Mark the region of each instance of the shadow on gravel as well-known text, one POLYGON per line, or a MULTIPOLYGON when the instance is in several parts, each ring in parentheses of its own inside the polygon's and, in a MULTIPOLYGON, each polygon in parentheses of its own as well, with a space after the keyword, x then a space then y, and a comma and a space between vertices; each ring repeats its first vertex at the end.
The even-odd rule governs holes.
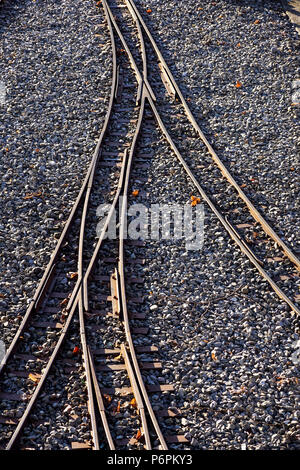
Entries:
POLYGON ((22 2, 23 1, 17 0, 0 0, 0 40, 4 30, 11 24, 15 22, 19 16, 23 14, 26 10, 28 6, 28 2, 26 0, 22 2))

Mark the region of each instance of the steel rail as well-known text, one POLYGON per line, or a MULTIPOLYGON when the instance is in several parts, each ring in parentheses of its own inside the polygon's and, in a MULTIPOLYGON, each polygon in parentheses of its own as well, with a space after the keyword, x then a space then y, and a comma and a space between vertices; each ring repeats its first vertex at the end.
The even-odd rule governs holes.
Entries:
POLYGON ((141 419, 142 428, 145 439, 146 449, 149 450, 152 450, 150 436, 148 428, 146 416, 143 402, 135 376, 125 345, 122 342, 121 347, 121 353, 124 359, 125 364, 133 392, 136 402, 136 406, 141 419))
MULTIPOLYGON (((55 263, 63 243, 66 238, 83 197, 85 193, 85 199, 81 222, 79 241, 78 266, 79 270, 78 275, 78 280, 72 294, 67 310, 69 314, 56 345, 52 353, 35 390, 6 448, 8 450, 12 449, 18 440, 33 407, 46 380, 68 331, 72 319, 76 310, 77 304, 82 305, 82 291, 80 287, 82 280, 82 271, 83 243, 85 222, 88 204, 96 167, 98 161, 101 154, 101 145, 106 134, 109 121, 111 117, 115 91, 117 81, 116 62, 115 54, 113 54, 113 73, 110 97, 109 103, 101 133, 97 142, 95 150, 84 181, 56 247, 47 266, 43 276, 18 330, 0 366, 0 374, 4 369, 9 358, 17 346, 18 341, 37 305, 48 286, 50 278, 54 275, 55 263)), ((97 449, 99 446, 95 429, 95 425, 93 422, 93 436, 97 449)), ((89 363, 85 349, 85 358, 87 366, 89 372, 89 363)), ((90 384, 88 381, 88 390, 90 384)), ((114 36, 111 40, 114 41, 114 36)))
MULTIPOLYGON (((93 397, 92 380, 88 352, 87 348, 83 314, 82 289, 80 284, 78 297, 79 301, 78 309, 79 315, 79 325, 82 350, 83 364, 85 372, 88 398, 88 408, 91 418, 92 432, 92 436, 95 450, 99 450, 99 439, 97 429, 97 424, 95 414, 95 406, 93 397)), ((78 276, 82 280, 83 272, 83 250, 85 226, 89 200, 96 168, 96 164, 95 163, 93 172, 91 175, 90 183, 87 190, 83 210, 81 222, 79 241, 78 266, 78 276)))
POLYGON ((105 408, 100 388, 98 382, 95 370, 95 364, 94 366, 93 356, 89 346, 87 347, 88 351, 89 361, 94 388, 96 396, 99 411, 103 426, 110 450, 115 450, 115 446, 112 437, 108 423, 106 415, 105 408))
POLYGON ((0 365, 0 374, 4 369, 8 360, 15 349, 16 345, 26 326, 29 319, 36 309, 37 305, 46 291, 49 283, 54 274, 56 261, 61 248, 66 238, 83 197, 88 184, 91 172, 93 171, 94 161, 92 161, 89 167, 88 171, 73 207, 54 251, 46 268, 42 278, 36 290, 33 298, 28 307, 20 325, 0 365))
MULTIPOLYGON (((148 90, 145 92, 144 83, 147 83, 147 57, 141 29, 137 18, 135 17, 138 33, 141 39, 141 46, 143 65, 143 78, 141 94, 141 103, 137 126, 129 154, 123 198, 123 202, 121 210, 119 238, 119 263, 118 268, 121 287, 121 291, 122 311, 125 331, 131 357, 134 365, 134 369, 145 403, 153 425, 158 437, 162 449, 167 450, 168 448, 153 410, 142 376, 138 362, 131 334, 127 305, 124 260, 124 243, 126 222, 125 222, 127 206, 127 196, 131 166, 137 142, 141 129, 145 107, 145 99, 148 94, 152 101, 152 97, 148 90)), ((119 28, 116 29, 124 46, 125 44, 120 35, 121 34, 119 28)), ((133 57, 131 55, 131 61, 134 65, 133 57)))
MULTIPOLYGON (((120 226, 119 265, 121 284, 125 287, 121 287, 122 309, 124 320, 124 326, 130 352, 134 365, 134 370, 137 376, 138 383, 141 389, 146 405, 159 439, 163 448, 167 450, 167 446, 161 432, 150 402, 143 381, 137 360, 131 335, 126 304, 126 299, 124 273, 123 250, 123 246, 121 243, 124 224, 124 202, 126 207, 127 191, 131 165, 132 160, 141 126, 144 113, 145 95, 144 89, 147 88, 147 95, 152 96, 150 89, 147 86, 147 79, 143 80, 136 67, 135 69, 138 86, 138 95, 140 92, 140 107, 138 121, 131 145, 128 160, 127 157, 127 152, 125 152, 122 165, 118 188, 114 200, 112 204, 104 226, 84 277, 83 283, 84 311, 89 312, 88 287, 88 280, 94 268, 104 236, 106 230, 122 191, 123 190, 123 202, 121 210, 120 226)), ((141 416, 147 447, 151 448, 150 437, 148 440, 147 422, 142 412, 141 416)), ((116 26, 115 22, 110 9, 105 0, 102 1, 103 7, 108 12, 110 21, 110 29, 113 31, 112 25, 116 26)), ((124 46, 128 53, 131 63, 135 63, 125 42, 119 36, 124 46)))
MULTIPOLYGON (((267 281, 279 298, 287 303, 294 312, 300 315, 300 310, 287 296, 281 289, 276 282, 272 280, 263 267, 259 263, 246 243, 241 241, 235 232, 219 211, 210 198, 203 189, 179 151, 176 146, 166 128, 162 120, 154 102, 149 92, 148 87, 145 87, 144 93, 148 101, 161 131, 180 162, 204 201, 208 204, 211 209, 233 240, 239 247, 242 252, 247 256, 250 261, 257 269, 264 279, 267 281)), ((140 80, 140 73, 132 55, 131 52, 129 58, 138 80, 140 80)), ((126 50, 130 50, 120 30, 117 26, 115 28, 126 50)), ((115 27, 116 22, 110 10, 110 17, 115 27)), ((103 0, 103 3, 107 1, 103 0)))
POLYGON ((291 251, 283 240, 279 236, 255 207, 218 156, 214 149, 205 136, 198 124, 187 103, 169 68, 153 37, 150 32, 137 8, 133 0, 124 0, 131 14, 134 13, 139 20, 155 51, 158 58, 166 72, 184 108, 188 118, 209 152, 212 158, 221 171, 223 175, 235 189, 240 197, 247 206, 254 219, 261 225, 263 229, 281 248, 286 255, 296 266, 299 271, 300 269, 300 261, 296 255, 291 251))
POLYGON ((34 392, 30 399, 22 416, 6 447, 6 450, 11 450, 16 444, 24 427, 32 409, 34 406, 38 397, 47 378, 50 370, 55 360, 64 340, 69 328, 72 318, 73 320, 74 313, 76 309, 76 304, 75 302, 67 318, 67 320, 63 328, 54 350, 53 351, 34 392))
MULTIPOLYGON (((110 98, 109 103, 101 133, 99 138, 91 161, 84 180, 76 200, 73 206, 69 216, 54 250, 47 265, 41 280, 27 309, 20 325, 16 333, 12 342, 6 352, 5 356, 0 364, 0 375, 5 366, 10 356, 15 349, 16 345, 26 326, 29 319, 43 296, 54 273, 56 261, 61 248, 70 230, 73 221, 78 210, 79 206, 83 199, 84 194, 90 181, 91 174, 98 159, 101 146, 106 133, 112 110, 115 90, 117 81, 116 72, 116 58, 113 56, 113 74, 110 98)), ((69 312, 71 308, 79 287, 81 280, 79 276, 66 310, 69 312)))

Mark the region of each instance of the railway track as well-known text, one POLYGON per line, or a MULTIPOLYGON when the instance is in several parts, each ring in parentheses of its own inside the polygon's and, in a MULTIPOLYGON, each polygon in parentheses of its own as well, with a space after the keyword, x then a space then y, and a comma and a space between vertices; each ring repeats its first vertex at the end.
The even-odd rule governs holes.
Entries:
MULTIPOLYGON (((296 313, 300 313, 294 283, 298 276, 299 260, 254 206, 217 155, 199 127, 161 53, 133 1, 117 2, 104 0, 97 6, 103 8, 110 33, 113 61, 111 95, 105 122, 79 195, 38 288, 1 365, 0 373, 1 385, 0 437, 2 446, 8 450, 19 446, 24 429, 56 362, 73 320, 78 314, 81 344, 81 355, 85 372, 92 440, 88 445, 79 443, 77 447, 118 449, 123 448, 167 449, 169 444, 188 444, 184 435, 168 435, 162 419, 179 416, 180 410, 165 409, 159 412, 154 412, 149 395, 153 392, 165 394, 172 390, 172 384, 164 384, 162 376, 159 385, 146 385, 147 370, 160 370, 159 351, 146 340, 145 314, 135 312, 135 306, 143 300, 127 292, 137 292, 141 279, 135 274, 143 260, 127 258, 131 245, 143 242, 125 240, 126 220, 126 207, 133 170, 147 168, 147 156, 139 152, 139 142, 150 124, 162 133, 175 157, 180 163, 202 201, 206 203, 241 251, 269 284, 271 290, 296 313), (96 239, 95 213, 100 204, 109 204, 110 208, 106 221, 96 239), (118 236, 116 240, 105 239, 105 233, 116 210, 119 218, 118 236), (113 348, 104 348, 100 339, 107 330, 111 331, 113 348), (127 431, 121 412, 124 408, 129 411, 130 426, 127 431), (194 149, 201 145, 201 160, 193 158, 194 149), (122 438, 110 430, 117 428, 122 420, 122 438), (285 273, 276 263, 284 258, 285 273), (107 303, 112 305, 109 313, 107 303), (4 413, 9 408, 10 416, 4 413), (215 180, 219 183, 216 191, 215 180)), ((70 361, 66 361, 65 369, 70 368, 70 361)))

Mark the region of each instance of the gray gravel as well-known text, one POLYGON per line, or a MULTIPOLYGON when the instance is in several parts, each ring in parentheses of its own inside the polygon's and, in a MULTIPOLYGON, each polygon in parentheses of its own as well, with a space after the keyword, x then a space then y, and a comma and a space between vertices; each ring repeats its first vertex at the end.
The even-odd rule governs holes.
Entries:
MULTIPOLYGON (((146 257, 146 265, 136 269, 134 274, 143 274, 145 282, 138 290, 145 298, 144 304, 135 310, 147 313, 147 323, 150 328, 148 343, 159 346, 164 371, 144 374, 146 383, 175 383, 175 393, 151 396, 153 408, 179 407, 183 417, 162 422, 163 430, 169 434, 183 432, 194 449, 299 449, 299 411, 297 389, 299 373, 295 352, 299 339, 298 321, 261 279, 232 243, 216 219, 205 205, 205 237, 202 251, 187 252, 182 242, 151 242, 144 248, 129 248, 127 256, 146 257)), ((33 278, 33 270, 44 267, 79 188, 83 172, 94 148, 94 140, 98 136, 105 110, 111 67, 108 38, 105 28, 99 28, 105 45, 99 48, 94 26, 101 23, 89 1, 62 2, 13 2, 1 8, 1 43, 3 50, 1 60, 7 86, 6 104, 1 106, 1 132, 4 136, 1 205, 3 213, 1 232, 2 270, 2 326, 7 329, 7 344, 11 338, 16 312, 22 314, 38 282, 39 272, 33 278), (41 190, 43 195, 24 200, 24 195, 41 190)), ((291 246, 296 250, 297 194, 296 114, 292 105, 292 83, 297 77, 296 48, 298 38, 281 9, 280 2, 269 1, 210 2, 186 0, 179 9, 178 3, 165 0, 138 0, 139 5, 175 76, 203 128, 221 157, 229 162, 232 173, 244 181, 258 178, 260 184, 249 195, 291 246), (152 13, 144 13, 151 5, 152 13), (235 88, 238 80, 243 87, 235 88)), ((70 448, 70 441, 89 439, 84 391, 77 383, 83 372, 78 365, 75 373, 64 378, 57 369, 57 376, 44 395, 46 403, 36 410, 40 419, 48 408, 47 397, 52 393, 51 419, 36 429, 27 430, 41 437, 37 448, 70 448)), ((189 205, 193 188, 162 138, 155 132, 139 146, 154 151, 148 172, 133 169, 131 190, 136 188, 139 177, 149 176, 148 183, 142 183, 145 194, 134 200, 145 204, 173 202, 189 205)), ((69 352, 77 345, 76 327, 66 347, 69 352)))

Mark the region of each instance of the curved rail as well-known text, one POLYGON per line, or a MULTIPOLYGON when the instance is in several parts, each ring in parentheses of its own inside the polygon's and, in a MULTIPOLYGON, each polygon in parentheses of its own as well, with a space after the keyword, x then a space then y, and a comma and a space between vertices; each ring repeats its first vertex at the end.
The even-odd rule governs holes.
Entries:
MULTIPOLYGON (((87 345, 85 327, 83 301, 83 291, 81 282, 83 277, 83 252, 85 225, 89 199, 93 183, 94 173, 92 174, 86 195, 83 211, 83 216, 81 222, 79 246, 78 265, 78 277, 80 280, 79 301, 78 306, 81 343, 82 347, 83 363, 85 371, 88 397, 89 411, 91 417, 92 433, 93 441, 95 450, 99 450, 99 439, 98 435, 95 411, 95 406, 93 394, 93 387, 92 383, 95 382, 95 373, 91 359, 91 355, 87 345)), ((112 45, 113 69, 111 91, 108 113, 97 145, 98 151, 100 154, 101 145, 105 136, 112 112, 114 99, 118 85, 117 74, 117 64, 115 43, 111 28, 109 28, 110 34, 110 38, 112 45)), ((109 24, 109 20, 106 9, 104 8, 105 15, 107 23, 109 24)), ((112 439, 109 433, 108 438, 109 445, 111 446, 112 439)), ((102 421, 105 415, 101 414, 102 421)), ((97 162, 95 162, 94 168, 95 170, 97 162)), ((107 429, 106 422, 104 428, 107 429)))
MULTIPOLYGON (((142 85, 141 98, 141 104, 137 126, 129 154, 124 190, 123 205, 122 203, 120 222, 119 253, 119 272, 121 288, 121 299, 122 311, 126 336, 132 360, 134 365, 134 369, 145 403, 153 425, 159 439, 162 450, 167 450, 168 448, 165 440, 161 431, 146 390, 138 362, 131 334, 127 306, 125 277, 124 260, 124 245, 126 221, 127 198, 129 181, 132 161, 135 151, 137 140, 140 133, 145 107, 145 101, 147 94, 144 89, 144 85, 142 85)), ((147 61, 146 52, 141 29, 137 17, 134 17, 141 43, 143 66, 143 79, 146 84, 147 82, 147 61)))
POLYGON ((184 97, 171 72, 162 55, 154 39, 139 12, 133 0, 125 0, 128 10, 137 17, 152 45, 160 62, 162 65, 183 106, 187 116, 196 131, 203 142, 214 161, 228 181, 235 189, 240 197, 247 206, 251 214, 256 221, 260 223, 265 232, 280 246, 286 255, 296 266, 299 271, 300 269, 300 261, 297 257, 288 247, 285 243, 276 233, 265 219, 255 207, 238 184, 227 168, 225 166, 203 133, 184 98, 184 97))

